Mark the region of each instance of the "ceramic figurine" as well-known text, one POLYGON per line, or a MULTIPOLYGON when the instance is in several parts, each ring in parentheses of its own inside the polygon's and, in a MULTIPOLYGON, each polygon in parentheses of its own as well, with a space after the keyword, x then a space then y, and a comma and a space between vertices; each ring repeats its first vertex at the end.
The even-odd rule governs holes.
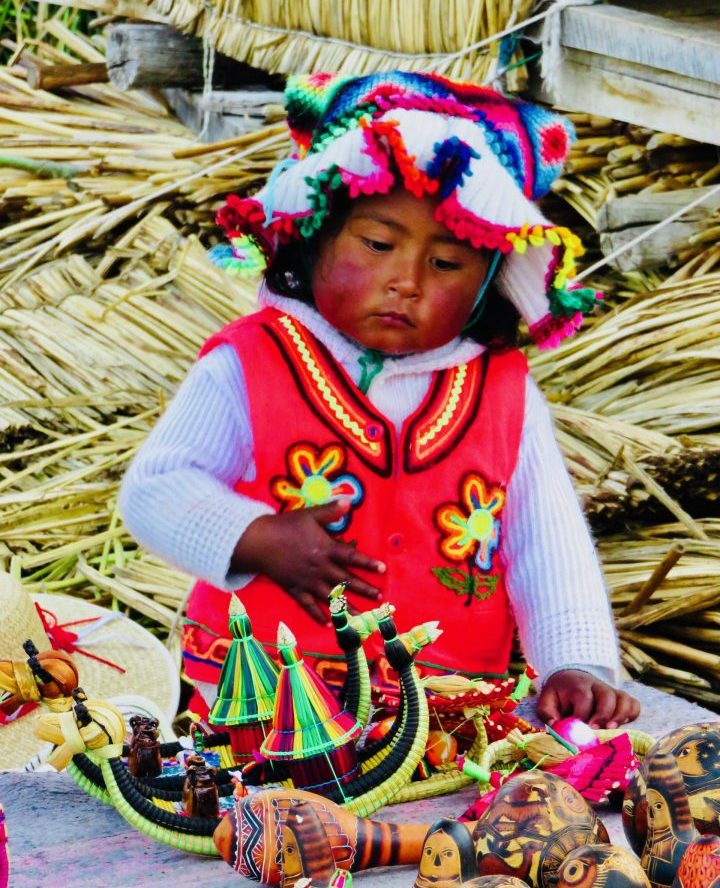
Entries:
POLYGON ((313 808, 325 832, 336 866, 340 869, 353 872, 378 866, 412 864, 417 865, 429 824, 413 824, 393 825, 360 818, 343 808, 316 794, 290 789, 264 789, 234 801, 234 806, 220 822, 214 833, 214 842, 222 857, 242 876, 270 885, 278 885, 281 881, 281 853, 282 831, 291 808, 306 800, 313 808))
POLYGON ((128 759, 128 769, 134 777, 141 779, 157 777, 162 773, 162 761, 158 731, 159 723, 157 719, 141 716, 133 716, 129 719, 133 734, 130 743, 130 751, 128 759))
POLYGON ((531 771, 519 775, 501 786, 492 802, 475 826, 473 834, 480 875, 513 875, 535 888, 544 888, 555 883, 558 867, 571 850, 583 845, 608 842, 609 838, 605 827, 579 792, 556 775, 537 771, 531 771))
POLYGON ((689 845, 680 862, 672 888, 720 888, 720 838, 714 835, 700 837, 689 845))
POLYGON ((186 812, 191 804, 190 798, 194 786, 197 769, 206 766, 206 762, 203 756, 198 753, 193 753, 185 759, 184 764, 186 771, 185 779, 183 783, 182 794, 182 803, 186 812))
POLYGON ((586 845, 570 852, 561 865, 558 871, 557 888, 649 888, 650 883, 637 858, 628 849, 611 845, 586 845))
POLYGON ((647 828, 647 807, 645 794, 647 783, 647 763, 656 752, 668 752, 674 755, 683 778, 691 812, 697 828, 703 834, 720 834, 720 722, 707 722, 688 725, 674 731, 659 741, 649 752, 645 760, 633 777, 624 796, 622 813, 624 830, 630 845, 637 854, 641 853, 645 843, 647 828))
POLYGON ((668 752, 655 752, 647 764, 647 813, 648 821, 646 842, 641 859, 641 863, 653 888, 670 888, 685 850, 699 836, 692 818, 682 776, 673 755, 668 752))
POLYGON ((305 880, 309 886, 318 885, 326 886, 336 870, 332 849, 321 821, 312 805, 305 800, 289 809, 282 831, 281 847, 282 869, 282 888, 296 888, 305 880))
POLYGON ((477 877, 477 870, 474 847, 470 832, 464 824, 448 819, 442 819, 431 826, 426 836, 420 857, 419 872, 413 888, 460 888, 468 879, 477 877))

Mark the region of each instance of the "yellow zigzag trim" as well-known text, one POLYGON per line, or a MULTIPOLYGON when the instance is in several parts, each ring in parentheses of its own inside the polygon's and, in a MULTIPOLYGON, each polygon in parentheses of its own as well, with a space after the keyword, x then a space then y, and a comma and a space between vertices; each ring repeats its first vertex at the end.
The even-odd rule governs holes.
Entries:
POLYGON ((467 376, 467 364, 458 365, 457 374, 452 386, 449 398, 446 406, 438 420, 423 436, 418 439, 419 446, 424 446, 435 438, 440 431, 448 425, 452 417, 457 408, 464 383, 467 376))
POLYGON ((380 443, 371 441, 366 437, 364 429, 354 420, 350 417, 343 407, 339 404, 333 392, 313 358, 300 334, 288 316, 282 316, 278 321, 284 326, 291 338, 300 356, 322 397, 340 423, 368 448, 374 454, 379 454, 381 450, 380 443))

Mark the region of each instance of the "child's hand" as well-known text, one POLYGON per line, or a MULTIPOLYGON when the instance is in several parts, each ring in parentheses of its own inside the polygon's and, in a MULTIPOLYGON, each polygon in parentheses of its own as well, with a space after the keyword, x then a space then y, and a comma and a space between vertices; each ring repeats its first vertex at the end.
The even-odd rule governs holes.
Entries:
POLYGON ((539 696, 537 706, 537 715, 543 721, 550 724, 561 717, 573 716, 586 722, 593 727, 608 728, 615 728, 637 718, 640 712, 640 705, 637 700, 625 692, 614 688, 587 672, 569 669, 554 673, 545 683, 539 696))
POLYGON ((341 499, 321 506, 258 518, 250 524, 236 546, 232 560, 232 569, 236 572, 252 572, 264 574, 284 589, 320 624, 328 625, 327 606, 329 591, 339 583, 350 581, 349 586, 352 592, 373 600, 380 599, 380 591, 354 575, 348 568, 356 568, 382 573, 386 570, 384 564, 365 555, 349 544, 335 539, 324 528, 345 514, 350 507, 349 499, 341 499))

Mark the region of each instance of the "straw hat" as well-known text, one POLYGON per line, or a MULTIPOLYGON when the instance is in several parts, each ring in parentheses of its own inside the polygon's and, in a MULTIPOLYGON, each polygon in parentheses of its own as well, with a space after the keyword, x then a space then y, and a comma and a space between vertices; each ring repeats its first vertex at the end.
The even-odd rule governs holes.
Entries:
MULTIPOLYGON (((122 695, 143 695, 170 721, 176 716, 180 692, 179 669, 164 645, 149 632, 125 616, 71 596, 56 594, 28 594, 19 581, 9 574, 0 574, 0 660, 27 660, 22 644, 30 638, 39 651, 64 649, 71 654, 79 673, 80 685, 90 697, 105 699, 122 695)), ((0 723, 0 770, 21 768, 46 745, 34 737, 34 723, 41 709, 34 709, 26 714, 0 723)))

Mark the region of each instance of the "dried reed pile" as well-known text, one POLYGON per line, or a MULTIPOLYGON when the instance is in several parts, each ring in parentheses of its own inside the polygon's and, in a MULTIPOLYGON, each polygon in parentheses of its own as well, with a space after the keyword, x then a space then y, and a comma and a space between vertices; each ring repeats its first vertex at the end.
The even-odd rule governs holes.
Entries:
POLYGON ((350 3, 319 3, 308 0, 296 0, 292 3, 240 0, 123 0, 122 5, 110 0, 54 0, 60 5, 74 5, 99 11, 165 21, 189 33, 205 38, 219 52, 270 72, 295 73, 318 71, 339 71, 359 74, 394 68, 406 70, 432 70, 455 77, 484 81, 493 68, 498 52, 497 42, 463 55, 462 50, 505 30, 528 17, 534 0, 455 0, 450 4, 437 0, 354 0, 350 3))
MULTIPOLYGON (((85 86, 62 97, 29 89, 18 64, 0 70, 0 212, 7 223, 0 232, 0 492, 0 558, 20 557, 25 580, 33 589, 65 590, 128 608, 155 632, 172 637, 190 580, 137 548, 122 526, 114 504, 122 472, 189 366, 206 335, 253 304, 253 286, 221 274, 208 262, 204 249, 217 235, 211 217, 226 191, 255 188, 288 145, 281 127, 269 127, 225 144, 201 146, 149 93, 122 94, 109 85, 85 86)), ((613 293, 611 308, 591 321, 586 332, 552 355, 534 354, 533 369, 557 413, 560 442, 592 522, 605 531, 630 523, 635 528, 600 540, 600 549, 621 633, 625 665, 645 680, 715 706, 720 678, 720 524, 712 519, 718 466, 720 398, 720 321, 716 308, 720 274, 695 275, 685 283, 654 273, 606 274, 595 281, 613 293)), ((49 21, 46 42, 26 48, 45 62, 96 61, 100 46, 49 21)), ((561 195, 577 195, 574 186, 605 182, 605 172, 568 174, 561 195)))

